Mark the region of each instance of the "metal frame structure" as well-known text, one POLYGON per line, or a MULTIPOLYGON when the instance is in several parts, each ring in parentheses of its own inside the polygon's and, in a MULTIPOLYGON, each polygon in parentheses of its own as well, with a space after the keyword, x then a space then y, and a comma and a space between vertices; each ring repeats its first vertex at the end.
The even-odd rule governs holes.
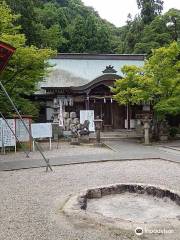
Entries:
MULTIPOLYGON (((47 172, 49 168, 52 172, 53 171, 51 166, 49 162, 49 159, 46 158, 44 154, 41 150, 38 144, 33 137, 30 131, 26 125, 22 117, 15 104, 6 90, 4 86, 0 80, 0 86, 5 95, 11 104, 14 110, 21 121, 26 130, 29 134, 31 140, 35 142, 34 143, 37 149, 40 153, 46 164, 46 172, 47 172)), ((0 64, 1 62, 0 69, 0 73, 2 73, 2 72, 6 66, 11 56, 12 56, 16 49, 9 45, 5 43, 1 42, 0 43, 0 64)), ((4 119, 4 117, 1 113, 1 115, 4 119)), ((16 139, 18 138, 15 135, 16 139)), ((10 130, 12 131, 11 127, 10 130)), ((27 156, 27 153, 26 154, 27 156)))

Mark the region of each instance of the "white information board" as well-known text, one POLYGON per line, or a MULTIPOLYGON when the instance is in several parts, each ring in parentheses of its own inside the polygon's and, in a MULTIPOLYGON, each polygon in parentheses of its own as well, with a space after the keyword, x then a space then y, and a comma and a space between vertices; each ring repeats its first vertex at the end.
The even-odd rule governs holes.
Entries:
POLYGON ((50 123, 34 123, 32 124, 31 125, 31 130, 33 138, 52 138, 52 124, 50 123))
POLYGON ((94 110, 80 110, 80 123, 83 124, 85 120, 88 120, 90 122, 89 127, 89 131, 93 132, 95 131, 94 118, 94 110))
MULTIPOLYGON (((16 121, 16 135, 19 141, 22 142, 26 142, 30 141, 30 137, 28 132, 26 128, 24 126, 21 120, 19 119, 14 120, 16 121)), ((23 120, 28 129, 30 130, 30 119, 27 118, 27 119, 24 118, 23 120)))
POLYGON ((12 146, 16 146, 16 140, 14 135, 11 130, 12 129, 15 134, 15 120, 13 119, 6 119, 7 123, 8 121, 8 126, 7 124, 1 117, 0 119, 0 147, 4 146, 5 147, 12 146), (10 129, 9 127, 10 125, 10 129))

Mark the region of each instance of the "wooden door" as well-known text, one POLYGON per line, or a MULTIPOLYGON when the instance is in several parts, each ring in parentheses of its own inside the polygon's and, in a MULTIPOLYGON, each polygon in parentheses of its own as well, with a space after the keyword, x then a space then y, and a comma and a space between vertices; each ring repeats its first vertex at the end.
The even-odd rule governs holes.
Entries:
POLYGON ((125 119, 126 115, 125 108, 124 106, 120 106, 115 102, 113 102, 112 107, 112 113, 113 117, 112 115, 113 121, 113 129, 124 129, 125 127, 125 119))
POLYGON ((109 125, 109 126, 113 124, 112 121, 112 113, 111 104, 110 100, 106 100, 106 102, 104 102, 104 99, 99 99, 94 102, 91 101, 90 108, 92 110, 94 110, 95 115, 95 119, 98 115, 99 117, 99 118, 103 120, 103 125, 109 125))
POLYGON ((107 125, 112 126, 112 115, 111 108, 111 104, 110 100, 106 100, 106 103, 103 102, 102 104, 103 114, 103 125, 107 125))

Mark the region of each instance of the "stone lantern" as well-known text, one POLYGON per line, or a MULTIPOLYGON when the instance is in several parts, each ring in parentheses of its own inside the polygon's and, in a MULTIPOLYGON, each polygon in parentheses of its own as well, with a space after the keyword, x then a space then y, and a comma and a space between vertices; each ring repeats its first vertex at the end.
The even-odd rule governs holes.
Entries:
POLYGON ((149 132, 150 128, 150 124, 151 120, 147 117, 149 116, 145 116, 144 121, 143 119, 144 129, 144 142, 145 140, 144 144, 147 145, 151 144, 150 143, 150 136, 149 132))
POLYGON ((96 133, 96 146, 102 146, 100 136, 100 132, 102 128, 102 125, 103 121, 101 118, 100 120, 98 116, 94 121, 96 133))
POLYGON ((54 99, 53 110, 53 123, 54 123, 58 124, 59 122, 58 118, 59 112, 59 107, 57 101, 57 99, 54 99))

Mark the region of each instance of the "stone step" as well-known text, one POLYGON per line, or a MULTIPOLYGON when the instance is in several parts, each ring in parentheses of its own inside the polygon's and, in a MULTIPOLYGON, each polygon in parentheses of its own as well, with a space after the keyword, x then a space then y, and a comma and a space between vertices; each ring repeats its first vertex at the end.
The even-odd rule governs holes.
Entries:
MULTIPOLYGON (((102 141, 113 140, 119 140, 123 139, 138 138, 142 138, 143 136, 142 134, 138 133, 137 132, 132 130, 133 131, 129 131, 125 130, 124 131, 108 132, 101 132, 101 137, 102 141)), ((95 139, 96 137, 95 133, 91 133, 90 135, 90 139, 95 139)))
MULTIPOLYGON (((129 139, 140 138, 144 137, 142 135, 139 135, 135 136, 126 136, 112 137, 101 137, 101 140, 104 141, 117 141, 123 139, 129 139)), ((93 136, 89 138, 91 139, 89 140, 95 140, 96 139, 95 136, 93 136)))
MULTIPOLYGON (((105 142, 108 141, 119 141, 123 139, 139 139, 142 137, 120 137, 118 138, 101 138, 101 141, 105 142)), ((95 139, 94 138, 94 140, 95 140, 95 139)))
POLYGON ((134 134, 113 134, 115 135, 111 134, 107 135, 101 134, 101 137, 116 137, 129 136, 142 136, 142 134, 132 133, 134 134))

